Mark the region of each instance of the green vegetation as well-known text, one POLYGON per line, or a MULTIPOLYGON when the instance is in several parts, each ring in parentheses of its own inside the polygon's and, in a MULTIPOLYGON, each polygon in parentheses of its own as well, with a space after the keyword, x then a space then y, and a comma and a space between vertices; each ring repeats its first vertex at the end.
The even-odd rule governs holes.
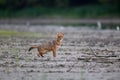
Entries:
POLYGON ((47 80, 47 76, 45 72, 43 72, 41 76, 41 80, 47 80))
POLYGON ((15 56, 16 67, 17 66, 19 65, 19 53, 17 48, 13 48, 13 52, 15 56))
POLYGON ((119 0, 0 0, 0 18, 34 18, 38 17, 47 18, 104 18, 109 17, 107 18, 116 17, 120 17, 119 2, 119 0))
POLYGON ((26 37, 39 37, 43 36, 39 33, 27 32, 20 32, 8 30, 0 30, 0 36, 7 36, 5 37, 9 36, 7 37, 11 36, 15 36, 26 37))
POLYGON ((80 80, 85 80, 85 75, 84 77, 85 72, 84 71, 80 71, 80 80))
POLYGON ((46 7, 36 6, 32 7, 28 7, 21 9, 17 10, 9 9, 0 9, 0 18, 34 18, 32 17, 36 18, 34 17, 47 18, 116 18, 120 17, 120 12, 118 7, 116 6, 112 6, 112 7, 109 5, 83 5, 85 6, 71 7, 62 8, 54 7, 49 7, 51 8, 46 7))
POLYGON ((0 30, 0 35, 3 36, 7 36, 16 35, 16 33, 18 32, 14 31, 2 30, 0 30))

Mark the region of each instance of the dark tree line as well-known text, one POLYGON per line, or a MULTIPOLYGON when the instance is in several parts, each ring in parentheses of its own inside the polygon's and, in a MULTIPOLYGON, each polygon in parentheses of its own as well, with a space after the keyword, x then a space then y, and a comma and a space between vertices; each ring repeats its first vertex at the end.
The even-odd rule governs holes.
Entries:
POLYGON ((5 8, 11 8, 18 9, 32 6, 36 6, 49 7, 72 7, 84 5, 91 4, 110 4, 114 5, 112 4, 119 5, 119 0, 0 0, 0 8, 4 9, 5 8))

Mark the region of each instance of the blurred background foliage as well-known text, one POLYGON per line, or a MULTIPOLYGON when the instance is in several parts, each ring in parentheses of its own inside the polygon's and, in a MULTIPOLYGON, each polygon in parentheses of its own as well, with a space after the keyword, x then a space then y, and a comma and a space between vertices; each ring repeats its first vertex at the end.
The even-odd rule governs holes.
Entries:
POLYGON ((71 18, 105 18, 114 17, 116 18, 120 17, 120 12, 119 8, 120 8, 119 4, 120 0, 0 0, 0 18, 4 18, 19 17, 41 17, 54 18, 58 17, 71 18))

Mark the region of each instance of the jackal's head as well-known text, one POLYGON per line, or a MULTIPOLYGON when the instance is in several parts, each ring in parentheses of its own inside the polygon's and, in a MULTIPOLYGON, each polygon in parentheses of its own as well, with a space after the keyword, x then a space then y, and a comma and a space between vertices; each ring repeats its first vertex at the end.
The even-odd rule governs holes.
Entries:
POLYGON ((57 35, 57 39, 61 41, 64 37, 64 33, 60 32, 58 32, 57 35))

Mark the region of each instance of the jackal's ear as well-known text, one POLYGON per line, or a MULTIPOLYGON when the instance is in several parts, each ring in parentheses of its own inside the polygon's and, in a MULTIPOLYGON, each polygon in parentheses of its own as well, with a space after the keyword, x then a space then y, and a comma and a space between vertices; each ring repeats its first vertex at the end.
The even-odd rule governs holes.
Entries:
POLYGON ((57 36, 61 34, 63 35, 65 34, 61 32, 57 32, 57 36))
POLYGON ((63 33, 62 33, 63 35, 65 34, 63 33))
POLYGON ((59 32, 57 32, 57 35, 59 35, 59 32))

